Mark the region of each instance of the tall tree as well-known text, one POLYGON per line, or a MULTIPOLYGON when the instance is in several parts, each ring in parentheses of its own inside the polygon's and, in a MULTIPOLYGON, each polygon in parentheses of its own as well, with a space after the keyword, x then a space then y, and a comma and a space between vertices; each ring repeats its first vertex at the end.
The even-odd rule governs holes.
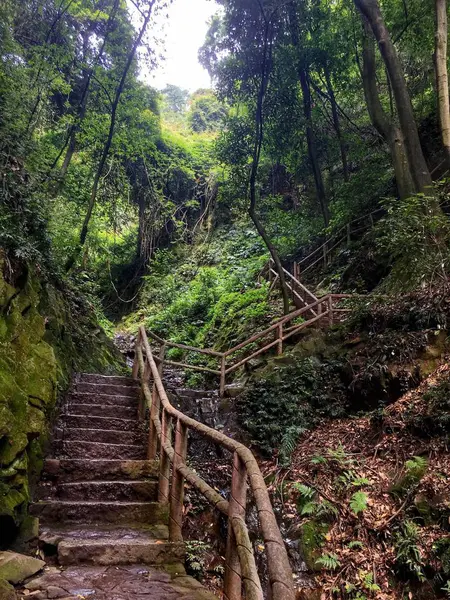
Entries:
POLYGON ((387 70, 394 97, 401 130, 404 140, 410 169, 416 192, 424 192, 430 189, 432 182, 429 170, 422 151, 412 105, 399 57, 389 32, 382 16, 378 0, 354 0, 356 7, 368 21, 378 43, 379 49, 387 70))
POLYGON ((450 107, 448 83, 447 55, 448 39, 448 29, 447 6, 446 0, 435 0, 436 23, 435 44, 435 60, 436 78, 438 102, 439 117, 442 140, 446 156, 447 166, 450 167, 450 107))
POLYGON ((370 118, 375 128, 388 145, 392 158, 399 196, 404 199, 414 194, 415 188, 406 152, 403 135, 393 118, 386 113, 381 102, 377 82, 375 51, 375 41, 369 23, 365 17, 361 15, 363 26, 363 50, 362 57, 363 61, 362 76, 365 98, 370 118))
POLYGON ((149 23, 156 0, 150 0, 148 4, 146 13, 142 13, 143 20, 140 29, 128 54, 122 73, 122 75, 116 87, 111 109, 109 129, 100 160, 95 174, 89 201, 87 210, 80 233, 78 246, 66 264, 66 270, 69 271, 75 263, 85 243, 88 232, 89 225, 96 202, 99 184, 111 146, 114 134, 117 113, 122 93, 124 89, 127 77, 139 46, 149 23))
POLYGON ((307 62, 305 54, 302 50, 300 41, 299 28, 299 20, 296 3, 290 1, 289 6, 290 29, 292 44, 296 50, 297 58, 297 71, 302 91, 304 114, 306 125, 306 133, 308 152, 310 162, 314 177, 317 196, 323 216, 325 226, 328 226, 329 220, 329 212, 327 199, 320 165, 318 156, 317 145, 312 115, 312 104, 309 66, 307 62))

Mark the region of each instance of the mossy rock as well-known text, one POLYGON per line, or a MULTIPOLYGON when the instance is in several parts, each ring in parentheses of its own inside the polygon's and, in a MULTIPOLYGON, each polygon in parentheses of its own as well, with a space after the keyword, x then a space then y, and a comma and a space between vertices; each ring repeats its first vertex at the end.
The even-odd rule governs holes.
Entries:
POLYGON ((329 525, 328 524, 311 520, 300 526, 300 550, 304 561, 310 571, 319 571, 323 568, 316 563, 322 554, 322 548, 324 544, 326 535, 329 529, 329 525))
POLYGON ((15 590, 13 586, 5 580, 4 579, 0 579, 0 600, 17 600, 18 597, 15 590))

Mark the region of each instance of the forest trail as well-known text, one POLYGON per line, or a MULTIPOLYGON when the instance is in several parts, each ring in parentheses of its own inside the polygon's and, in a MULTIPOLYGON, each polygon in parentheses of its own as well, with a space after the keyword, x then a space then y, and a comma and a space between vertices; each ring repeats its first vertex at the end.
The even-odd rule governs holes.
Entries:
POLYGON ((50 567, 44 575, 26 584, 23 597, 33 593, 33 598, 74 598, 87 597, 101 600, 154 598, 159 599, 180 598, 194 600, 215 598, 201 584, 186 575, 183 565, 185 544, 168 542, 168 504, 158 502, 157 461, 145 460, 146 436, 142 421, 138 421, 139 388, 131 378, 81 375, 75 381, 55 431, 54 457, 46 460, 43 478, 38 490, 38 500, 32 507, 32 513, 40 519, 40 545, 49 555, 56 554, 58 565, 65 569, 50 567))

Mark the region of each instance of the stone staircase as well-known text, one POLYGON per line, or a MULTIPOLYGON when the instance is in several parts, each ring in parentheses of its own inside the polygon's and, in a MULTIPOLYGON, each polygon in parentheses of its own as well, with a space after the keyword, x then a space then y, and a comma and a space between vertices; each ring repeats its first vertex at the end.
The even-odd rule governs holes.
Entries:
MULTIPOLYGON (((74 574, 71 590, 61 587, 72 594, 76 588, 81 566, 85 577, 89 577, 89 567, 111 567, 144 565, 162 570, 170 575, 169 580, 163 578, 164 585, 174 598, 201 592, 202 598, 215 598, 194 580, 186 576, 182 563, 184 559, 184 544, 168 542, 168 507, 158 502, 157 462, 146 460, 146 430, 138 418, 139 388, 131 378, 94 375, 78 375, 68 397, 55 431, 54 457, 46 460, 43 474, 31 512, 39 518, 40 528, 39 540, 41 548, 48 556, 55 556, 59 565, 65 567, 64 578, 70 581, 70 573, 74 574), (179 594, 173 596, 174 580, 178 576, 179 594)), ((55 587, 55 572, 28 583, 28 590, 40 590, 45 594, 45 586, 55 587)), ((88 595, 91 599, 103 597, 94 586, 88 595)), ((140 595, 126 594, 116 598, 138 598, 140 595)), ((151 595, 160 596, 154 588, 151 595)), ((43 595, 42 598, 62 596, 43 595)))

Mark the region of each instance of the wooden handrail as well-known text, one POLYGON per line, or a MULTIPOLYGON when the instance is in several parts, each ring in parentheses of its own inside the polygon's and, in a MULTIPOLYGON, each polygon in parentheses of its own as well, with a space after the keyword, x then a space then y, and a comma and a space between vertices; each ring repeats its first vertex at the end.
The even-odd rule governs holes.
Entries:
POLYGON ((219 360, 219 368, 216 369, 198 365, 194 365, 165 358, 154 357, 155 362, 160 365, 165 364, 182 368, 205 372, 220 376, 220 395, 223 396, 225 391, 226 376, 259 355, 266 352, 275 346, 278 354, 282 354, 284 341, 295 334, 317 322, 322 321, 330 325, 334 322, 336 316, 348 312, 346 309, 340 309, 334 306, 334 302, 347 298, 356 298, 358 295, 340 294, 328 294, 303 307, 296 310, 282 317, 267 328, 257 333, 225 352, 219 352, 209 349, 202 349, 175 343, 163 339, 152 332, 148 331, 148 336, 160 343, 162 348, 171 347, 181 348, 190 351, 208 355, 219 360), (252 352, 244 357, 237 357, 236 362, 230 364, 229 359, 234 354, 270 335, 271 333, 275 334, 274 339, 268 341, 262 346, 256 349, 252 348, 252 352), (310 315, 308 319, 286 329, 286 324, 300 317, 310 315))
POLYGON ((150 412, 150 430, 148 458, 154 459, 159 451, 159 500, 169 502, 170 513, 169 524, 169 540, 175 542, 181 541, 184 486, 185 479, 208 499, 214 507, 228 516, 229 524, 226 558, 224 596, 228 600, 240 600, 244 586, 246 600, 262 600, 263 594, 245 518, 247 480, 254 499, 257 511, 267 559, 269 582, 268 596, 276 600, 294 600, 295 596, 292 573, 287 554, 271 504, 267 488, 255 457, 246 446, 207 426, 194 420, 172 406, 169 400, 162 381, 161 369, 165 346, 163 344, 158 367, 149 344, 145 328, 141 326, 138 334, 133 375, 140 380, 141 388, 150 412), (233 453, 233 471, 229 501, 225 500, 212 488, 186 465, 187 449, 187 436, 190 429, 212 442, 233 453), (172 428, 175 432, 175 440, 172 446, 172 428), (150 379, 154 390, 150 392, 150 379), (170 478, 170 464, 173 472, 170 478))

